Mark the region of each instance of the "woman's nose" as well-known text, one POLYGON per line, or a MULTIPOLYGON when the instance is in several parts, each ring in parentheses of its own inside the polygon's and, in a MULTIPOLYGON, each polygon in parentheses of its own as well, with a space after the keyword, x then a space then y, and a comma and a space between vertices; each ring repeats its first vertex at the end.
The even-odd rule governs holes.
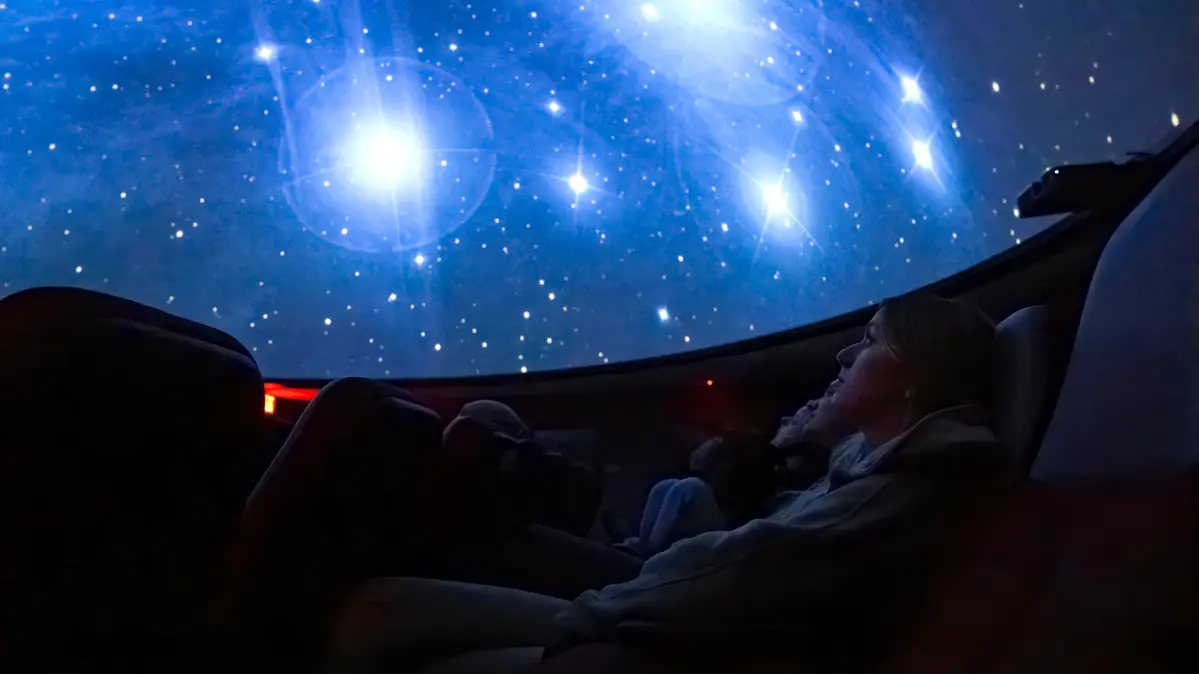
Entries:
POLYGON ((845 348, 838 352, 836 359, 839 365, 844 369, 852 365, 854 355, 856 347, 856 344, 845 348))

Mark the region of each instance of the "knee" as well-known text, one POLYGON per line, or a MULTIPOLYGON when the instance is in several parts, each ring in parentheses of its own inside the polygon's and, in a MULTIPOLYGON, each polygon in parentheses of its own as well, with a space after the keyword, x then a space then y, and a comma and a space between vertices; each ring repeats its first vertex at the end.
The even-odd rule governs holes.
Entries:
POLYGON ((441 423, 435 412, 408 391, 380 382, 362 378, 351 377, 336 380, 323 387, 304 411, 276 459, 297 451, 297 445, 312 447, 303 451, 324 454, 331 452, 344 443, 344 439, 364 431, 378 437, 401 435, 422 445, 439 440, 441 423), (431 440, 424 437, 433 431, 438 437, 431 440))
POLYGON ((664 502, 674 509, 687 508, 698 502, 712 498, 710 486, 700 478, 690 477, 673 481, 664 496, 664 502))
POLYGON ((677 479, 665 479, 654 484, 650 491, 649 496, 649 501, 660 501, 666 497, 671 491, 681 480, 677 479))
POLYGON ((672 496, 683 501, 689 502, 694 500, 702 495, 706 495, 711 492, 710 486, 703 480, 697 477, 688 477, 677 481, 671 488, 672 496))
POLYGON ((659 510, 666 501, 675 499, 674 488, 683 480, 678 480, 671 478, 671 479, 659 481, 650 488, 650 496, 645 500, 646 505, 651 507, 655 510, 659 510))

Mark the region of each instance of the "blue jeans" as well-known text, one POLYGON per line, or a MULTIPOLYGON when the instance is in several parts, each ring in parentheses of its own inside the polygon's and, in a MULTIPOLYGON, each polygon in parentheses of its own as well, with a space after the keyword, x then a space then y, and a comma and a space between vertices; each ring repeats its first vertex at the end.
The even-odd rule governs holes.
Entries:
POLYGON ((682 479, 670 479, 659 482, 650 491, 640 524, 637 550, 648 556, 662 552, 678 541, 704 533, 724 529, 727 525, 726 517, 721 511, 710 487, 701 479, 693 477, 682 479))

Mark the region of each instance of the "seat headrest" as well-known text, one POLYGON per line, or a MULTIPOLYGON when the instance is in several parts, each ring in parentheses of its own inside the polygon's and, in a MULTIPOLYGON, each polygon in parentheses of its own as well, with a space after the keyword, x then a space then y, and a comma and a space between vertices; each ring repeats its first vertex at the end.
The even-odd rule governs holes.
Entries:
POLYGON ((1016 311, 997 326, 995 337, 994 406, 994 428, 997 438, 1009 456, 1024 472, 1029 465, 1049 411, 1053 345, 1048 308, 1041 304, 1016 311))
POLYGON ((1195 186, 1199 178, 1199 150, 1193 150, 1117 228, 1102 253, 1091 280, 1061 394, 1031 474, 1037 480, 1082 481, 1170 476, 1199 464, 1199 324, 1196 320, 1199 297, 1199 232, 1195 221, 1199 200, 1195 186))

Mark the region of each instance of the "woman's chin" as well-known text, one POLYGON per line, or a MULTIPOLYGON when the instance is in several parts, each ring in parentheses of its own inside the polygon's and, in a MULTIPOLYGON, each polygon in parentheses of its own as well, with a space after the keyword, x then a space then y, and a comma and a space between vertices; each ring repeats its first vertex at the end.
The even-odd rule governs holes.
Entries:
POLYGON ((835 389, 824 403, 832 410, 842 415, 848 409, 846 404, 848 396, 844 393, 842 387, 835 389))
POLYGON ((828 408, 827 412, 829 417, 837 419, 851 424, 857 416, 855 413, 855 407, 851 396, 843 394, 843 392, 839 390, 831 396, 827 402, 828 408))

